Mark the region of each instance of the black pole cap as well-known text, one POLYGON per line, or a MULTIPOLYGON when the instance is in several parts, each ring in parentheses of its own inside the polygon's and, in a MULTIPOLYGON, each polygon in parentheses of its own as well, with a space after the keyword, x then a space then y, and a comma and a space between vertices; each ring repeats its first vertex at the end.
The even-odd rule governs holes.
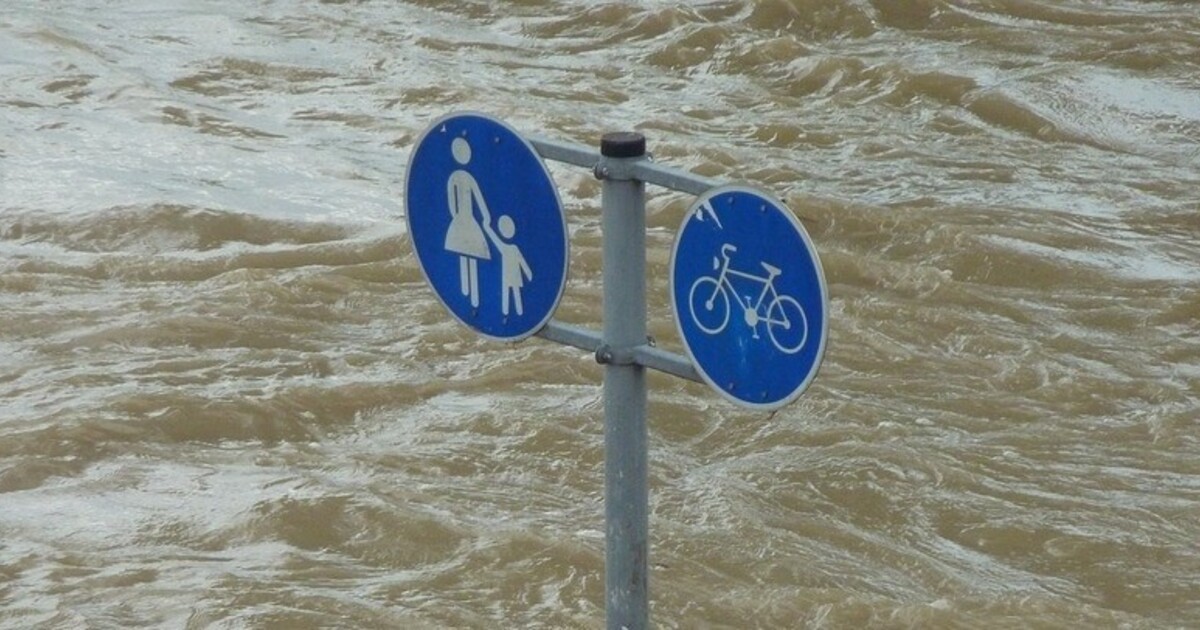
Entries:
POLYGON ((635 132, 611 132, 603 135, 601 139, 601 154, 606 157, 617 158, 631 158, 644 156, 646 152, 646 139, 642 134, 635 132))

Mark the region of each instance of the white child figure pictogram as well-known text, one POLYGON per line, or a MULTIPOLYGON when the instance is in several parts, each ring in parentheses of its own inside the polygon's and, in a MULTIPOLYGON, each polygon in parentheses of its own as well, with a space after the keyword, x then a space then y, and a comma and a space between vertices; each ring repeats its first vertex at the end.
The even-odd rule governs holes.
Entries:
POLYGON ((497 221, 499 236, 486 221, 483 226, 500 256, 501 261, 502 297, 502 314, 509 315, 510 295, 518 315, 524 314, 521 293, 526 280, 532 280, 533 276, 532 271, 518 246, 512 242, 516 232, 514 221, 507 215, 502 215, 497 221))

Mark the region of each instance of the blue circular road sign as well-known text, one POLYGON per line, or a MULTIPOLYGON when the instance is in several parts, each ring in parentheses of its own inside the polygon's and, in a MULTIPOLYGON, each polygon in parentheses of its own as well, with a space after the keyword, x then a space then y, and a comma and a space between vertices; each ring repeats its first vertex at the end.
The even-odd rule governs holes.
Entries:
POLYGON ((489 339, 516 342, 534 334, 549 321, 564 291, 568 267, 568 235, 562 206, 548 170, 531 145, 507 124, 480 113, 454 113, 438 119, 422 135, 411 154, 406 177, 406 218, 410 236, 421 270, 439 299, 456 319, 489 339))
POLYGON ((792 212, 772 197, 754 189, 738 186, 722 186, 706 192, 691 206, 676 237, 670 264, 671 299, 678 331, 701 376, 724 397, 740 405, 761 409, 776 409, 799 397, 815 377, 824 353, 828 327, 828 295, 821 264, 809 236, 792 212))

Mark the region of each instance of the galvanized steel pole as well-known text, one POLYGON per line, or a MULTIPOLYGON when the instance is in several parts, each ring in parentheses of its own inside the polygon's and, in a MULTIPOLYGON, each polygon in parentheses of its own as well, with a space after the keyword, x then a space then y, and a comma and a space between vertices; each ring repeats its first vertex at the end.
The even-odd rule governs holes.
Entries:
POLYGON ((647 396, 645 368, 629 358, 634 348, 646 344, 645 213, 645 184, 632 175, 634 164, 644 160, 646 145, 642 134, 624 132, 605 134, 601 141, 601 158, 595 174, 602 179, 603 282, 603 335, 597 359, 606 364, 603 391, 605 413, 606 615, 608 630, 643 630, 648 624, 648 569, 647 396))

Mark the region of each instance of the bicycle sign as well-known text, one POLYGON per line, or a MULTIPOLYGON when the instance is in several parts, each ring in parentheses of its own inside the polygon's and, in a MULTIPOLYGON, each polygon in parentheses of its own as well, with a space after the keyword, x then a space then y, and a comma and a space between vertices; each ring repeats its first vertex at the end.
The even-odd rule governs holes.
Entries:
POLYGON ((716 276, 701 276, 692 285, 688 301, 691 316, 699 328, 710 335, 720 334, 729 323, 731 309, 730 304, 731 299, 741 308, 744 322, 752 329, 754 339, 758 339, 758 323, 763 322, 773 345, 782 352, 789 354, 797 353, 807 341, 807 321, 803 310, 795 298, 779 294, 774 285, 774 280, 783 270, 764 262, 760 263, 768 275, 762 277, 730 268, 730 255, 738 249, 730 243, 721 246, 722 263, 714 259, 714 265, 720 267, 716 276), (734 287, 730 277, 743 278, 761 283, 763 288, 756 299, 742 298, 734 287), (763 303, 769 295, 772 299, 763 311, 763 303))
POLYGON ((690 207, 677 236, 671 259, 671 295, 677 328, 687 350, 703 379, 730 401, 753 408, 774 409, 793 401, 813 381, 822 358, 827 335, 828 295, 821 266, 808 235, 793 214, 779 202, 757 190, 738 186, 724 186, 707 191, 690 207))

